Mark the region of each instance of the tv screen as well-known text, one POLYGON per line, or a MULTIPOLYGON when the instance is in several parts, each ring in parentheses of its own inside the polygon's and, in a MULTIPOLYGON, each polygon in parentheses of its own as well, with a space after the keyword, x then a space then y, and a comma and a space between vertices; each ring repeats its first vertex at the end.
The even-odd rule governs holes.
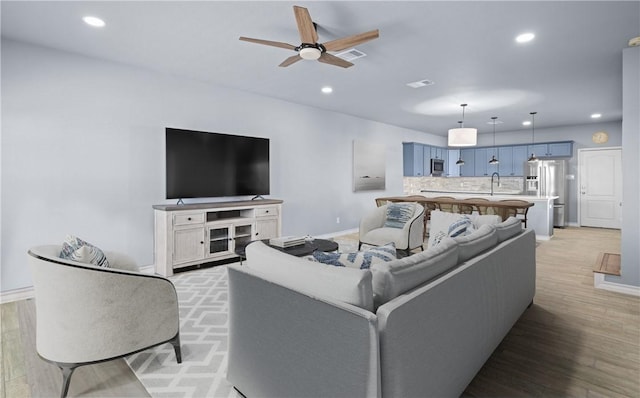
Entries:
POLYGON ((269 169, 269 139, 170 128, 166 128, 166 198, 172 199, 253 195, 268 195, 270 190, 269 169))

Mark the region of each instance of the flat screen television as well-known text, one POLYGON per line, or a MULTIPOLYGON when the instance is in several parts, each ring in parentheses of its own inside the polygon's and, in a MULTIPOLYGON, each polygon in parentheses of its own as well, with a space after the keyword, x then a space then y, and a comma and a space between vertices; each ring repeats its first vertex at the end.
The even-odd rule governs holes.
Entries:
POLYGON ((254 195, 268 195, 270 190, 269 153, 269 139, 171 128, 166 128, 166 199, 173 199, 254 195))

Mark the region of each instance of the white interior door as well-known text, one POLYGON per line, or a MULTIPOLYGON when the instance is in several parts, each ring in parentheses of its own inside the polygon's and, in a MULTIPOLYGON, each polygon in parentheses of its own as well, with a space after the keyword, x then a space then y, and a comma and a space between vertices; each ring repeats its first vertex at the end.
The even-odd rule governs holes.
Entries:
POLYGON ((621 229, 622 187, 621 156, 621 148, 590 150, 579 150, 580 190, 580 226, 611 228, 621 229))

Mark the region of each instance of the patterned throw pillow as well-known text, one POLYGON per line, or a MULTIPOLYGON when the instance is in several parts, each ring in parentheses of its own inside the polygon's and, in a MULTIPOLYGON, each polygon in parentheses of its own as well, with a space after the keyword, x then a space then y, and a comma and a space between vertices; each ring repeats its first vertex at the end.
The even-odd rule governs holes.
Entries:
POLYGON ((431 216, 428 246, 430 248, 436 246, 446 237, 454 237, 467 235, 473 231, 474 227, 472 219, 466 215, 462 215, 457 213, 450 213, 439 211, 432 211, 431 216))
POLYGON ((387 206, 386 213, 386 218, 384 226, 385 227, 397 228, 402 229, 405 225, 412 217, 414 215, 415 207, 415 203, 391 203, 387 206))
POLYGON ((62 250, 59 256, 60 258, 109 268, 109 263, 104 253, 99 248, 72 235, 68 235, 62 245, 62 250))
POLYGON ((341 253, 313 251, 313 260, 323 263, 341 267, 347 267, 363 269, 369 269, 372 264, 379 262, 385 262, 397 259, 396 258, 396 249, 394 243, 389 243, 385 245, 372 248, 364 251, 360 251, 352 253, 341 253))

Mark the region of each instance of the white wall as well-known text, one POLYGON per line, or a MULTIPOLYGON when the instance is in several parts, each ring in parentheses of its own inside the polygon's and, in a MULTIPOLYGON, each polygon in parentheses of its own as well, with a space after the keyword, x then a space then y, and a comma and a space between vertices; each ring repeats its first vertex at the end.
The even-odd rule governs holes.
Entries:
POLYGON ((621 246, 621 277, 605 275, 605 281, 636 286, 640 286, 640 211, 639 207, 640 199, 640 47, 623 49, 623 130, 622 143, 623 147, 622 156, 623 182, 623 209, 621 246))
POLYGON ((31 279, 26 262, 26 251, 33 245, 60 243, 69 232, 104 248, 129 253, 143 266, 153 263, 153 204, 176 202, 165 200, 164 163, 164 127, 171 127, 265 137, 271 138, 271 198, 283 199, 283 233, 316 235, 356 228, 363 213, 375 206, 374 197, 402 194, 402 141, 414 141, 441 144, 440 137, 215 86, 205 83, 2 39, 2 131, 1 210, 1 292, 31 286, 31 279), (354 139, 371 141, 387 145, 387 191, 352 192, 352 143, 354 139))

